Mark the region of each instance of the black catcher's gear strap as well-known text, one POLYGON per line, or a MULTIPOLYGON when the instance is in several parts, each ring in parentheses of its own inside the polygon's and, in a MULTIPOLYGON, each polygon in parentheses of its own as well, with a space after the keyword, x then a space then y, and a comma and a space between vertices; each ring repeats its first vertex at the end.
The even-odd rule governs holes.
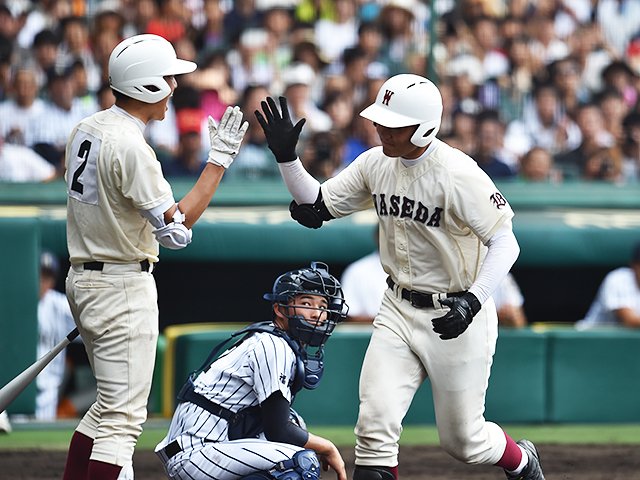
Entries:
POLYGON ((289 207, 290 213, 292 218, 305 227, 316 229, 321 227, 324 221, 330 220, 334 218, 328 210, 322 199, 322 192, 320 191, 316 200, 313 204, 304 204, 298 205, 295 201, 292 201, 289 207))

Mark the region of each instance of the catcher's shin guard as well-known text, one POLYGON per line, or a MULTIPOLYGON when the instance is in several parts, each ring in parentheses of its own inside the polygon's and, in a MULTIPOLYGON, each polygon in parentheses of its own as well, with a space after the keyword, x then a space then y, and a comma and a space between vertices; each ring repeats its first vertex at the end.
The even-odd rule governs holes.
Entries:
POLYGON ((353 480, 396 480, 396 477, 389 467, 360 466, 356 465, 353 476, 353 480))
POLYGON ((268 471, 262 471, 256 472, 242 478, 242 480, 314 480, 319 480, 320 476, 320 464, 314 451, 306 449, 295 453, 291 459, 280 462, 272 469, 268 471))

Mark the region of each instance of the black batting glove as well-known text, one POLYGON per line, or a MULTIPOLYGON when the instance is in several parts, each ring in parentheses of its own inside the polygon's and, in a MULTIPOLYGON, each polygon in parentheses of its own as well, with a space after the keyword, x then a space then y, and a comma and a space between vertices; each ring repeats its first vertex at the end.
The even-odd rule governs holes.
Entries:
POLYGON ((294 161, 297 157, 295 149, 303 126, 306 121, 305 118, 300 119, 294 127, 290 117, 286 98, 280 95, 280 112, 278 109, 274 100, 270 97, 261 102, 262 114, 258 109, 254 113, 264 132, 269 148, 273 153, 278 163, 284 163, 294 161))
POLYGON ((432 320, 433 330, 440 335, 441 340, 454 339, 463 333, 471 323, 473 318, 481 308, 481 304, 475 295, 467 291, 465 294, 459 297, 451 297, 441 300, 440 303, 449 307, 451 309, 445 315, 432 320))

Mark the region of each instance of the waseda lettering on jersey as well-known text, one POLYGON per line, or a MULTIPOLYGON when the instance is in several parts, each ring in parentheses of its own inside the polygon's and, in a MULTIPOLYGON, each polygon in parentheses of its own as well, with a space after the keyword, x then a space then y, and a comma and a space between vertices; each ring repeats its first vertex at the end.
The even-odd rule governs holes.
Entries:
POLYGON ((421 203, 407 197, 401 197, 396 195, 392 195, 387 199, 387 194, 372 194, 376 211, 379 216, 392 216, 402 218, 408 218, 431 227, 440 227, 443 209, 439 207, 432 207, 430 212, 429 208, 421 203))
POLYGON ((382 104, 388 106, 391 98, 394 93, 395 92, 389 91, 391 90, 386 90, 383 99, 382 104))

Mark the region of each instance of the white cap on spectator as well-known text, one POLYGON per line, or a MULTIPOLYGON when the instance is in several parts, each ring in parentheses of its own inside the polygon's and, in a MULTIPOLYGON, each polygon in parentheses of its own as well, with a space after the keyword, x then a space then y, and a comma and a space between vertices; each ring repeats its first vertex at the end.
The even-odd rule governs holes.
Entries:
POLYGON ((458 76, 467 75, 473 84, 477 85, 481 84, 484 80, 483 66, 479 59, 469 54, 461 54, 452 58, 448 63, 447 74, 454 76, 458 76))
POLYGON ((282 78, 285 86, 298 85, 304 85, 311 86, 315 79, 315 73, 309 65, 305 63, 298 63, 290 66, 283 73, 282 78))
POLYGON ((246 30, 241 34, 240 39, 240 45, 245 48, 252 49, 258 49, 263 47, 267 45, 268 39, 268 34, 266 30, 259 28, 251 28, 246 30))

